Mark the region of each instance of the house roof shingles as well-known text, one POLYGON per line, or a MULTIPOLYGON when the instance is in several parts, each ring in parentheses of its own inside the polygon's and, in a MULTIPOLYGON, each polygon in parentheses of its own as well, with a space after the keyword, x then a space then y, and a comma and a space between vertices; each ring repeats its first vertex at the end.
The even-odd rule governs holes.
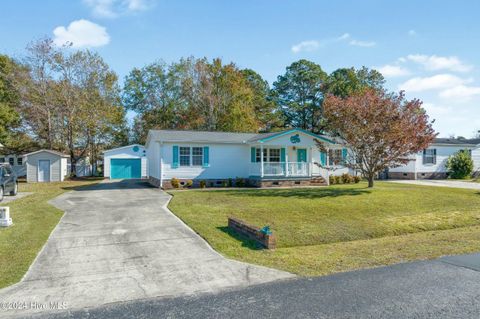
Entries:
MULTIPOLYGON (((264 139, 290 132, 294 133, 294 129, 287 129, 287 130, 265 133, 245 133, 229 132, 207 131, 172 130, 151 130, 150 133, 152 139, 168 142, 200 142, 219 143, 242 144, 259 142, 264 139)), ((332 138, 321 135, 317 136, 327 139, 331 139, 332 138)))
POLYGON ((434 142, 431 144, 440 145, 468 145, 475 146, 479 144, 480 144, 480 139, 466 139, 448 138, 435 138, 434 142))

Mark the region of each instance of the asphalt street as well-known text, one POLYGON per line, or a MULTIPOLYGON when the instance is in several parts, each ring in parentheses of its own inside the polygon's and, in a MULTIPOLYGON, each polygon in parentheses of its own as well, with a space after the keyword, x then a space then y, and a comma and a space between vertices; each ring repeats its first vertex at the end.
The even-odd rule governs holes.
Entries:
POLYGON ((200 294, 188 297, 147 299, 114 304, 77 311, 52 314, 45 313, 34 318, 217 318, 436 318, 480 318, 480 254, 441 258, 437 260, 414 262, 373 269, 350 272, 321 277, 292 279, 263 284, 211 294, 200 294))

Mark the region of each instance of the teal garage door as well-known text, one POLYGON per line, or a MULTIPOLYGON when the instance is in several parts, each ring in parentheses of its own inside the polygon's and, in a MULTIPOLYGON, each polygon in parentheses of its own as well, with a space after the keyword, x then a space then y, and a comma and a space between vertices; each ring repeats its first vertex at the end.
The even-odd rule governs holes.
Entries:
POLYGON ((110 168, 111 172, 110 177, 113 179, 128 179, 141 178, 141 159, 110 159, 110 168))

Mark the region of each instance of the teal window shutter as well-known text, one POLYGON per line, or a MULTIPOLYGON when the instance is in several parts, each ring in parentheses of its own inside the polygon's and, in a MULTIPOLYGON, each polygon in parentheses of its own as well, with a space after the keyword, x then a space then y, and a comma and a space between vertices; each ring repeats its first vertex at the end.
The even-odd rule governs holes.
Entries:
POLYGON ((283 162, 287 161, 286 160, 286 150, 285 148, 281 148, 281 157, 280 161, 283 162))
POLYGON ((206 146, 203 149, 203 167, 210 167, 209 160, 209 148, 210 147, 206 146))
POLYGON ((347 159, 348 152, 346 148, 343 148, 342 151, 342 162, 345 163, 346 163, 346 159, 347 159))
POLYGON ((255 147, 251 147, 251 162, 254 163, 256 162, 256 149, 255 147))
POLYGON ((322 166, 326 166, 326 161, 327 163, 326 158, 327 156, 326 152, 320 152, 320 161, 322 166))
POLYGON ((172 149, 173 158, 172 159, 172 168, 174 168, 174 169, 179 167, 179 150, 177 145, 174 145, 172 149))

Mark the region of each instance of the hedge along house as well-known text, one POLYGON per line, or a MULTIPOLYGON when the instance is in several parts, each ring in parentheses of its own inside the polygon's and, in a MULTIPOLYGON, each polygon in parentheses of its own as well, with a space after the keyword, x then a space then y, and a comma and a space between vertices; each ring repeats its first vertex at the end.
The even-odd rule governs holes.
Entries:
POLYGON ((68 173, 67 167, 70 156, 56 151, 43 149, 30 153, 24 155, 26 167, 26 176, 27 182, 60 182, 64 180, 68 173))
POLYGON ((107 177, 111 179, 134 179, 147 178, 148 173, 147 170, 147 161, 145 148, 141 145, 137 144, 130 145, 104 151, 104 177, 107 177))
POLYGON ((474 165, 474 174, 480 175, 480 139, 466 139, 444 138, 436 138, 432 144, 428 148, 410 156, 410 160, 408 164, 388 170, 388 178, 393 179, 442 179, 447 178, 447 173, 446 164, 449 157, 461 150, 468 150, 472 158, 474 165))
POLYGON ((271 186, 318 185, 327 185, 329 174, 340 175, 344 173, 353 173, 349 169, 334 163, 340 163, 347 157, 347 149, 327 136, 319 135, 299 129, 292 129, 279 132, 259 134, 255 133, 243 133, 165 130, 150 130, 145 147, 149 164, 148 175, 151 184, 158 187, 171 188, 170 182, 172 178, 178 178, 182 184, 191 179, 196 186, 201 180, 206 181, 208 186, 219 186, 229 179, 241 178, 249 181, 251 185, 260 187, 271 186), (328 152, 324 153, 320 152, 315 143, 315 139, 320 139, 328 145, 328 152), (316 164, 320 162, 323 167, 330 167, 334 170, 329 170, 316 164))

